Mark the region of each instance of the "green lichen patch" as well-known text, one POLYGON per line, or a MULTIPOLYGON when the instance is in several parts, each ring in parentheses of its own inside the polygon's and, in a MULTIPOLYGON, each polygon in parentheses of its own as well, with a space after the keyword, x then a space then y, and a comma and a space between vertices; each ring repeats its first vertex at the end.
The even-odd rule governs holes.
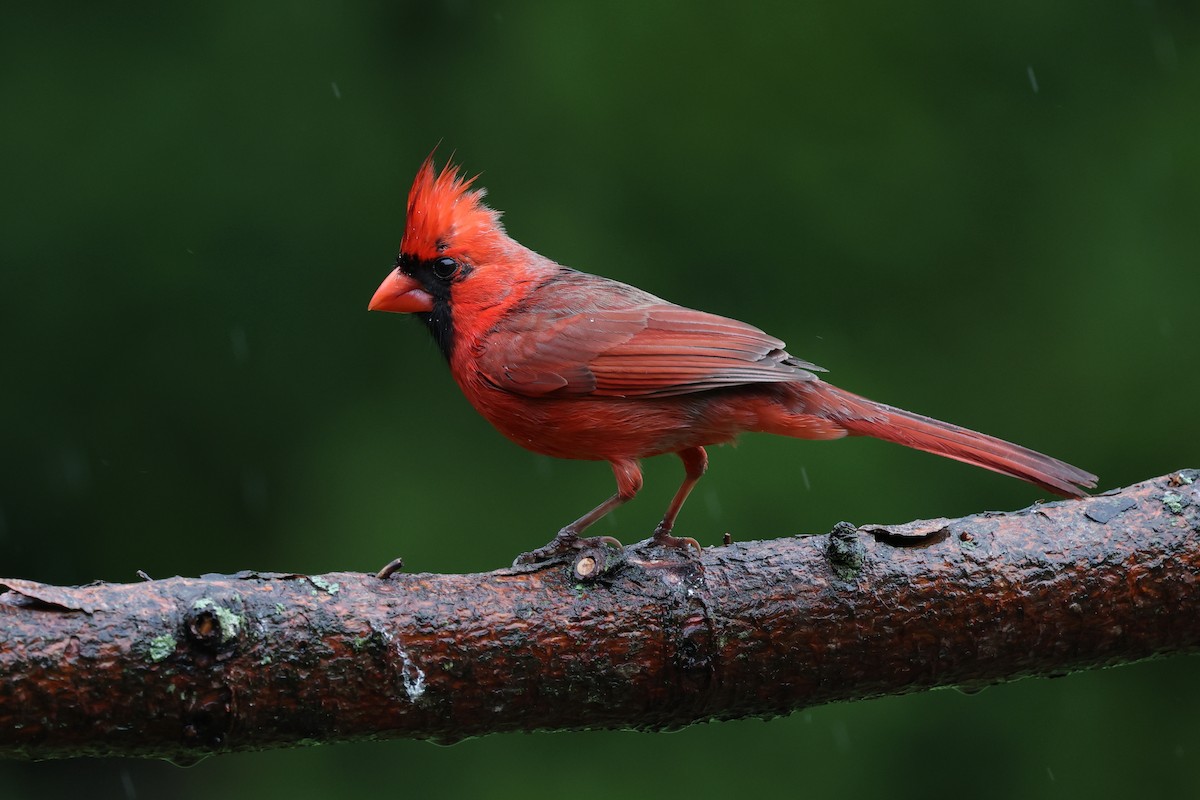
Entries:
POLYGON ((309 576, 308 579, 315 587, 332 595, 338 594, 341 588, 338 582, 331 581, 319 576, 309 576))
POLYGON ((148 653, 151 662, 157 663, 164 660, 174 653, 177 645, 177 641, 174 636, 167 634, 161 634, 151 639, 149 644, 148 653))
POLYGON ((1175 492, 1169 491, 1163 494, 1161 499, 1163 503, 1172 513, 1179 514, 1188 503, 1187 499, 1175 492))

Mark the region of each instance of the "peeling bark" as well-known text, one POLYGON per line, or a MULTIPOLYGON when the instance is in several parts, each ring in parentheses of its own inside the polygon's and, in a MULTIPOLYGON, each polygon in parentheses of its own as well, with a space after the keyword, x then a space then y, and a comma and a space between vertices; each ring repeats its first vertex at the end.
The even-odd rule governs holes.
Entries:
POLYGON ((385 580, 350 572, 313 576, 256 573, 63 588, 14 579, 0 581, 0 757, 42 758, 96 755, 156 756, 187 764, 212 753, 367 738, 412 737, 447 742, 498 731, 600 728, 672 729, 705 720, 786 714, 805 706, 952 685, 974 687, 1031 675, 1048 675, 1197 650, 1200 640, 1200 473, 1187 470, 1085 500, 1041 504, 1016 512, 856 528, 842 522, 833 533, 707 548, 702 556, 638 545, 621 554, 584 552, 574 561, 470 575, 397 574, 385 580))

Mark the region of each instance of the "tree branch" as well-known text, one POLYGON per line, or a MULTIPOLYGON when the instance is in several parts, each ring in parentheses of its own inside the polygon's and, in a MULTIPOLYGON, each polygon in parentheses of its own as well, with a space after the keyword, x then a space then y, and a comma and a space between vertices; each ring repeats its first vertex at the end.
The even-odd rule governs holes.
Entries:
POLYGON ((704 720, 785 714, 805 706, 952 685, 974 687, 1031 675, 1050 675, 1198 649, 1200 637, 1200 474, 1188 470, 1088 499, 1036 505, 1018 512, 857 529, 841 523, 833 533, 707 548, 702 556, 635 545, 622 556, 585 552, 574 562, 469 575, 397 574, 386 580, 350 573, 309 576, 256 573, 58 588, 21 580, 0 580, 0 756, 34 758, 98 755, 156 756, 187 763, 212 753, 364 738, 415 737, 447 742, 498 731, 599 728, 671 729, 704 720))

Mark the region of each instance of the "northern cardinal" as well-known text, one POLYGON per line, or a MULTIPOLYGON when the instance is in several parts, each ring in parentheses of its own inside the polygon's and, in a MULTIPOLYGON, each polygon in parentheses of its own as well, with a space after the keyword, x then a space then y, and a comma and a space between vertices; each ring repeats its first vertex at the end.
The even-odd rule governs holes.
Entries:
POLYGON ((1095 487, 1096 476, 1068 464, 1009 442, 863 398, 828 384, 814 374, 825 370, 786 352, 783 342, 746 323, 670 303, 630 285, 567 268, 522 246, 506 234, 498 212, 483 204, 484 194, 451 163, 437 173, 430 155, 420 167, 408 196, 406 225, 395 266, 372 297, 368 309, 415 314, 426 325, 449 364, 451 374, 471 404, 504 435, 531 451, 559 458, 609 461, 618 492, 561 530, 549 544, 517 558, 519 562, 539 562, 586 545, 621 544, 611 537, 581 538, 582 531, 637 494, 643 484, 639 459, 673 452, 682 459, 686 475, 653 535, 659 545, 699 547, 695 540, 671 536, 679 510, 707 466, 706 445, 728 442, 744 432, 764 432, 806 439, 830 439, 863 434, 951 458, 1027 481, 1060 496, 1082 496, 1081 487, 1095 487))

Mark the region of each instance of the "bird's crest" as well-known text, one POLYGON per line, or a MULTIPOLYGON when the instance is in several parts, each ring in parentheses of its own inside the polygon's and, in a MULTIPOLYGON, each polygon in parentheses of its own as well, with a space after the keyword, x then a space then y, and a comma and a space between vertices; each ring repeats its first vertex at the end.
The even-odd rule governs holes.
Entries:
POLYGON ((470 247, 482 235, 503 231, 499 213, 482 203, 486 189, 472 187, 477 177, 463 178, 457 166, 449 162, 439 171, 435 170, 432 152, 421 165, 408 196, 406 227, 400 251, 419 259, 430 259, 449 251, 470 247))

